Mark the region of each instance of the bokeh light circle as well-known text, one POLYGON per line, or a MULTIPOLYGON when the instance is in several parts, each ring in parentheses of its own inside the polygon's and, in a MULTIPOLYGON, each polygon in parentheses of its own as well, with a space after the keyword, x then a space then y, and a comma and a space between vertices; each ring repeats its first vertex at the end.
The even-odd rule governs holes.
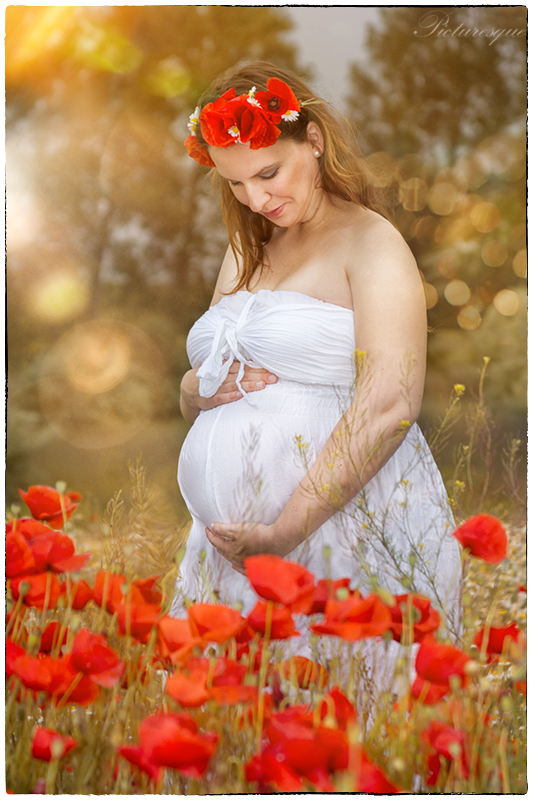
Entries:
POLYGON ((496 240, 491 240, 484 243, 481 249, 481 256, 484 263, 490 267, 500 267, 506 260, 508 253, 507 247, 503 243, 496 240))
POLYGON ((431 309, 437 304, 438 300, 438 293, 436 288, 431 284, 424 282, 423 286, 425 295, 426 309, 431 309))
POLYGON ((461 306, 467 303, 470 298, 471 293, 467 284, 463 281, 457 279, 449 282, 445 288, 444 293, 447 302, 454 306, 461 306))
POLYGON ((496 229, 500 223, 501 219, 501 213, 495 204, 490 202, 482 201, 476 204, 472 209, 470 213, 470 219, 476 230, 482 233, 488 233, 496 229))
POLYGON ((454 184, 446 182, 440 182, 433 185, 428 195, 427 202, 428 205, 434 213, 443 216, 449 215, 454 210, 456 205, 462 197, 462 193, 458 191, 457 187, 454 184))
POLYGON ((480 326, 482 319, 478 309, 471 305, 466 305, 458 312, 457 321, 460 327, 465 330, 474 330, 480 326))
POLYGON ((520 299, 517 293, 510 289, 503 289, 497 293, 493 300, 493 303, 497 311, 504 316, 514 316, 519 311, 521 303, 520 304, 520 299))
POLYGON ((38 385, 41 411, 55 432, 74 445, 83 449, 96 449, 114 446, 129 439, 149 423, 157 413, 164 395, 166 371, 164 362, 159 350, 150 337, 132 325, 112 320, 99 319, 73 326, 50 350, 44 360, 38 385))
POLYGON ((518 277, 527 278, 527 252, 525 249, 519 251, 515 256, 513 260, 513 269, 515 273, 518 277))
POLYGON ((409 211, 420 211, 426 206, 427 186, 425 181, 416 177, 405 180, 400 184, 399 199, 405 209, 409 211))

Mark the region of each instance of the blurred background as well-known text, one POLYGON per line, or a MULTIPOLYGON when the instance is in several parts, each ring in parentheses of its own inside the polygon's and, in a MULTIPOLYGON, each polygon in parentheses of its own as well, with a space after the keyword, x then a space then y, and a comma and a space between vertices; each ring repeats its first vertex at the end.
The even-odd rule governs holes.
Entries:
POLYGON ((323 97, 337 103, 360 128, 362 144, 393 198, 395 221, 417 257, 425 287, 430 328, 426 395, 421 422, 426 431, 442 416, 454 384, 465 384, 467 399, 476 392, 483 356, 491 357, 485 391, 502 445, 511 436, 525 441, 526 365, 526 279, 525 172, 526 44, 526 7, 359 8, 180 6, 33 7, 10 5, 6 17, 7 304, 8 356, 7 503, 18 500, 17 487, 66 481, 69 489, 81 491, 96 514, 117 491, 129 485, 128 462, 140 457, 168 506, 184 516, 175 477, 178 455, 187 427, 179 412, 179 383, 188 363, 185 349, 186 333, 208 304, 227 239, 205 170, 188 158, 182 143, 187 134, 186 123, 200 93, 217 73, 241 60, 265 59, 305 74, 323 97), (512 31, 495 40, 464 34, 438 35, 461 28, 512 31))

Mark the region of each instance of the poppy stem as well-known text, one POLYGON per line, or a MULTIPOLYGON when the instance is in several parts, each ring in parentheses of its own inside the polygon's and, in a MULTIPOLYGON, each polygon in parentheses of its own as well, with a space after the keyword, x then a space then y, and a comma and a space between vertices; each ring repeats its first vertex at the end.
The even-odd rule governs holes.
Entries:
POLYGON ((266 683, 266 677, 269 658, 268 643, 269 645, 272 626, 273 610, 274 607, 272 601, 267 601, 266 618, 265 631, 261 656, 261 661, 259 681, 258 714, 257 718, 256 739, 256 749, 258 753, 261 749, 262 733, 265 707, 264 690, 266 683))
POLYGON ((15 634, 14 636, 19 620, 19 616, 22 604, 23 604, 23 594, 18 597, 7 626, 5 636, 8 637, 12 627, 13 629, 13 640, 16 641, 15 634))

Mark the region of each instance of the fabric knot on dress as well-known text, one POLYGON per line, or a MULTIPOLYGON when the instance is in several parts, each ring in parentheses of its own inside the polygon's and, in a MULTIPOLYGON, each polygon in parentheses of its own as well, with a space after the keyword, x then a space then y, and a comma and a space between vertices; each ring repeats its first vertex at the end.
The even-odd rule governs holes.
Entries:
POLYGON ((255 295, 249 299, 235 323, 226 318, 221 318, 217 324, 210 353, 196 373, 199 380, 199 394, 203 397, 213 397, 226 378, 233 361, 238 361, 240 365, 236 380, 237 387, 243 396, 248 397, 241 385, 241 381, 244 374, 244 365, 254 366, 259 366, 243 354, 239 340, 239 335, 245 323, 250 308, 255 299, 255 295))

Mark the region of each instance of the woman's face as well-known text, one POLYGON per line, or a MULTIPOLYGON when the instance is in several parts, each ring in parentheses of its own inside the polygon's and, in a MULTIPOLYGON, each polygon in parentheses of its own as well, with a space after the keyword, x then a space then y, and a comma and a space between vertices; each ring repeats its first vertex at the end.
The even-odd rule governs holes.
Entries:
POLYGON ((309 142, 300 143, 290 139, 284 139, 269 147, 251 150, 247 144, 237 144, 227 148, 209 147, 209 152, 222 178, 227 180, 236 198, 254 212, 261 214, 280 227, 288 227, 310 220, 319 205, 323 193, 319 186, 319 168, 316 153, 320 150, 309 142))

